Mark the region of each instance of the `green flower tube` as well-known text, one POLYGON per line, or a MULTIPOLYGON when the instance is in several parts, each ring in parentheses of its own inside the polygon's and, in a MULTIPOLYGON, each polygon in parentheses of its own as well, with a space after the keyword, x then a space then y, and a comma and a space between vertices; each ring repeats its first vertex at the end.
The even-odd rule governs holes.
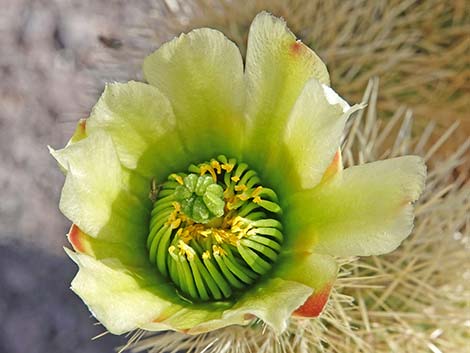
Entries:
POLYGON ((291 316, 315 317, 321 314, 337 275, 336 256, 363 256, 383 254, 394 250, 411 232, 413 225, 413 204, 423 190, 426 171, 422 158, 406 156, 343 169, 339 145, 346 121, 361 105, 351 107, 329 87, 329 76, 325 65, 315 53, 295 38, 283 21, 264 12, 257 15, 251 26, 245 65, 237 47, 219 32, 211 29, 197 29, 165 44, 144 60, 143 71, 147 82, 109 83, 88 118, 79 122, 77 129, 65 149, 50 151, 66 175, 59 208, 73 224, 68 236, 74 250, 65 250, 80 268, 71 288, 86 303, 93 314, 111 333, 120 334, 139 328, 152 331, 169 330, 198 334, 230 325, 246 325, 256 317, 281 334, 291 316))

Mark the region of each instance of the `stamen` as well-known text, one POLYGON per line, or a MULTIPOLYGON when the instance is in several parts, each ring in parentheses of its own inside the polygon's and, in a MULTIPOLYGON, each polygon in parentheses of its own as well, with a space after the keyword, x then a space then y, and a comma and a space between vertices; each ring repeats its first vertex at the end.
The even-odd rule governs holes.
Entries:
POLYGON ((247 186, 243 184, 239 185, 236 185, 234 188, 235 191, 243 191, 247 190, 247 186))
POLYGON ((223 163, 221 166, 221 168, 227 172, 228 173, 229 173, 233 170, 234 166, 233 164, 227 163, 223 163))
POLYGON ((217 174, 221 174, 221 167, 220 163, 216 160, 212 160, 211 162, 211 166, 215 171, 216 169, 217 174))
POLYGON ((255 196, 253 199, 253 202, 257 204, 258 204, 262 201, 260 197, 259 196, 255 196))
POLYGON ((216 181, 217 181, 217 177, 214 169, 212 166, 212 165, 207 164, 203 164, 200 168, 200 175, 202 176, 206 174, 206 172, 209 172, 211 175, 213 180, 216 181))
POLYGON ((181 223, 181 219, 179 218, 177 219, 175 219, 171 224, 171 228, 174 229, 178 229, 181 223))
POLYGON ((181 239, 178 243, 178 247, 180 250, 180 255, 185 255, 190 261, 193 260, 193 259, 195 255, 196 254, 194 250, 184 242, 181 239))
POLYGON ((245 194, 240 194, 236 195, 236 197, 243 201, 247 201, 249 198, 249 196, 245 194))
POLYGON ((256 197, 259 196, 263 189, 263 187, 261 186, 259 186, 253 191, 252 196, 252 197, 256 197))
POLYGON ((182 177, 176 174, 171 174, 171 177, 177 181, 180 185, 183 185, 184 184, 183 179, 182 177))
POLYGON ((156 265, 159 273, 173 283, 177 290, 178 295, 190 301, 215 301, 237 295, 238 291, 251 284, 270 270, 280 251, 283 239, 281 222, 278 220, 281 210, 277 196, 273 190, 263 187, 257 173, 244 163, 237 163, 236 159, 220 156, 198 165, 193 164, 189 166, 188 173, 171 173, 166 182, 157 186, 156 182, 152 181, 150 193, 154 201, 147 243, 150 261, 156 265))
POLYGON ((213 248, 212 246, 214 256, 225 256, 227 255, 225 251, 219 246, 215 245, 213 245, 213 248))

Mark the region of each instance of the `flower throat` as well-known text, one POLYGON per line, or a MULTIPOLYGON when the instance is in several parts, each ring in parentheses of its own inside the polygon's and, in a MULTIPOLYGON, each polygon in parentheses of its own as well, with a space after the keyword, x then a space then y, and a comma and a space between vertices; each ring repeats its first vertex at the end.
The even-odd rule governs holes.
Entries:
POLYGON ((236 159, 220 156, 208 162, 190 166, 187 173, 172 173, 162 185, 153 185, 150 196, 154 202, 151 218, 147 246, 151 263, 155 264, 160 273, 171 280, 178 289, 181 296, 191 300, 200 301, 220 300, 231 297, 235 292, 252 284, 261 276, 270 270, 277 258, 283 241, 282 226, 279 220, 281 213, 278 197, 273 190, 262 186, 259 176, 244 163, 238 163, 236 159))

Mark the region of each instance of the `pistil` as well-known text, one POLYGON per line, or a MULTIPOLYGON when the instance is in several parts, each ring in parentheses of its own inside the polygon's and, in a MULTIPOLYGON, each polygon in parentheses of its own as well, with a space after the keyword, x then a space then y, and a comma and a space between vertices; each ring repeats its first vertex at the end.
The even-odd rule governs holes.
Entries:
POLYGON ((192 301, 201 301, 220 300, 236 295, 237 291, 248 286, 271 269, 281 249, 283 238, 280 219, 281 209, 276 193, 272 190, 261 185, 261 181, 256 172, 243 163, 238 163, 236 159, 221 156, 198 165, 192 164, 188 169, 188 173, 171 173, 167 181, 158 186, 152 183, 151 197, 155 200, 147 243, 150 262, 155 263, 160 274, 168 278, 178 289, 181 295, 192 301))

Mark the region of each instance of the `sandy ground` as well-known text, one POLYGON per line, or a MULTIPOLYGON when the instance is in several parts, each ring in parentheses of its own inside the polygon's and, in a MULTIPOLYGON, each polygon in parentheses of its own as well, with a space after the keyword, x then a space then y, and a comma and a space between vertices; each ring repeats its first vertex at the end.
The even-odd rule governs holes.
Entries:
POLYGON ((86 114, 99 93, 100 84, 95 71, 102 60, 119 46, 119 41, 111 41, 99 37, 118 38, 125 22, 131 19, 136 6, 126 1, 60 0, 0 0, 0 235, 0 315, 1 321, 0 352, 19 353, 112 352, 114 347, 122 343, 122 338, 108 336, 92 343, 90 338, 103 331, 89 315, 87 309, 68 288, 76 270, 74 264, 66 258, 62 248, 69 223, 58 211, 58 201, 63 178, 47 150, 47 144, 60 149, 74 130, 75 122, 86 114))

